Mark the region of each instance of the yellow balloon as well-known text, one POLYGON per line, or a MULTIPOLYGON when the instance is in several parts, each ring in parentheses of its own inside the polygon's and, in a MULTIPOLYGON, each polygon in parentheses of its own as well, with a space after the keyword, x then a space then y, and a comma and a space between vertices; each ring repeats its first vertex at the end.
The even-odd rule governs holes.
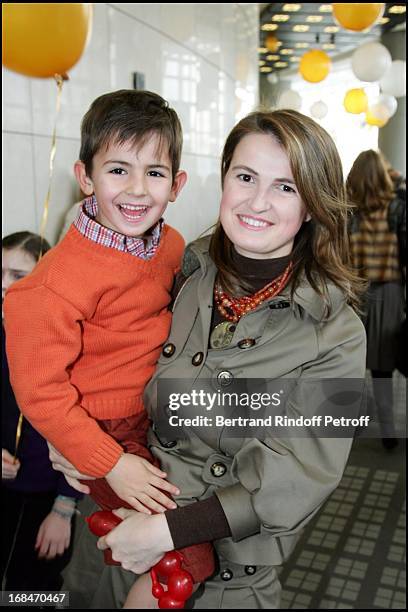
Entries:
POLYGON ((325 79, 329 73, 331 65, 331 61, 328 55, 324 52, 320 50, 315 49, 305 53, 300 60, 299 71, 302 77, 309 82, 316 83, 325 79))
POLYGON ((365 118, 367 124, 372 126, 381 127, 385 126, 388 121, 388 119, 382 119, 378 117, 376 117, 369 109, 366 113, 365 118))
POLYGON ((46 78, 59 74, 63 75, 78 62, 90 37, 92 17, 92 4, 67 3, 2 3, 2 47, 3 57, 2 62, 5 67, 27 76, 46 78))
POLYGON ((385 5, 384 3, 332 3, 333 15, 339 25, 348 30, 355 31, 361 31, 369 29, 382 15, 384 11, 385 5))
POLYGON ((274 35, 270 34, 266 37, 265 41, 265 45, 268 50, 272 52, 275 52, 280 47, 278 38, 274 35))
POLYGON ((354 89, 350 89, 345 95, 343 103, 345 108, 347 112, 354 114, 358 114, 366 111, 368 107, 368 99, 366 94, 364 90, 359 88, 354 89))

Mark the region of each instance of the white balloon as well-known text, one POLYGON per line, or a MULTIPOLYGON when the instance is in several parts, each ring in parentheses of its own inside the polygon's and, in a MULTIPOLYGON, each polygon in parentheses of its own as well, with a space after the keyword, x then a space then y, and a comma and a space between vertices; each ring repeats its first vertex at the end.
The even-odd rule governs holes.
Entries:
POLYGON ((316 118, 317 119, 322 119, 327 115, 328 111, 328 106, 322 101, 317 101, 311 106, 310 110, 312 117, 316 118))
POLYGON ((267 81, 272 84, 274 85, 278 83, 279 80, 276 74, 272 72, 273 73, 268 74, 267 77, 267 81))
POLYGON ((389 69, 380 80, 380 84, 381 90, 384 94, 388 94, 397 97, 402 97, 406 95, 406 62, 401 60, 394 60, 389 69))
POLYGON ((352 69, 356 77, 362 81, 372 82, 377 81, 382 78, 391 66, 392 62, 391 54, 385 46, 377 42, 368 42, 357 48, 352 57, 352 69))
POLYGON ((299 111, 302 103, 302 99, 300 95, 295 91, 290 89, 282 92, 279 98, 278 103, 278 108, 287 108, 299 111))
POLYGON ((398 103, 395 97, 387 94, 381 94, 374 102, 375 105, 380 104, 378 105, 384 106, 387 110, 389 114, 389 117, 392 117, 395 113, 397 109, 398 105, 398 103))
POLYGON ((370 105, 369 106, 368 111, 377 119, 381 121, 388 121, 389 117, 391 116, 387 107, 383 104, 379 102, 377 102, 370 105))

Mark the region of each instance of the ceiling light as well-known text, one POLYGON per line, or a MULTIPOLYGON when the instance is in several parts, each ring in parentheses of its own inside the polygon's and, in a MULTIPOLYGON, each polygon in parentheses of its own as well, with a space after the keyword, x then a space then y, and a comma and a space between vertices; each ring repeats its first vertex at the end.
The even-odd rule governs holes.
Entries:
POLYGON ((382 17, 378 23, 382 25, 387 23, 391 20, 387 17, 382 17))
POLYGON ((298 62, 300 61, 300 57, 296 56, 292 56, 291 58, 290 56, 290 61, 293 62, 298 62))
POLYGON ((332 12, 332 5, 330 4, 323 4, 319 7, 319 11, 321 12, 325 12, 327 13, 332 12))
POLYGON ((291 16, 287 15, 281 14, 276 14, 272 16, 272 21, 281 22, 285 22, 289 20, 291 16))
POLYGON ((293 3, 289 4, 285 4, 282 6, 282 10, 288 12, 295 12, 301 9, 302 5, 300 4, 296 4, 293 3))
POLYGON ((406 6, 404 5, 393 5, 395 6, 391 6, 388 10, 389 13, 396 14, 401 14, 406 12, 406 6))
POLYGON ((305 42, 299 42, 295 44, 295 47, 298 48, 305 48, 309 47, 309 43, 305 42))
POLYGON ((288 63, 286 62, 279 61, 274 64, 275 67, 279 68, 283 68, 288 66, 288 63))
POLYGON ((260 60, 259 63, 260 66, 262 66, 266 64, 266 61, 262 60, 260 60))
POLYGON ((261 30, 266 31, 273 31, 277 29, 278 29, 278 25, 276 24, 267 23, 261 26, 261 30))
POLYGON ((335 26, 327 26, 324 28, 324 32, 329 33, 337 33, 339 31, 339 27, 335 26))
POLYGON ((266 53, 268 51, 266 47, 259 47, 258 50, 259 53, 266 53))
POLYGON ((294 32, 306 32, 309 30, 310 26, 308 25, 296 25, 292 28, 294 32))
POLYGON ((322 21, 323 20, 323 16, 317 15, 309 15, 306 19, 307 22, 312 23, 318 23, 322 21))
POLYGON ((265 73, 267 72, 271 72, 272 70, 272 68, 268 66, 264 66, 260 68, 260 71, 265 73))
POLYGON ((336 47, 336 45, 332 43, 325 43, 322 45, 323 49, 335 49, 336 47))
POLYGON ((270 61, 274 61, 279 60, 280 56, 275 54, 271 54, 266 56, 266 59, 270 61))

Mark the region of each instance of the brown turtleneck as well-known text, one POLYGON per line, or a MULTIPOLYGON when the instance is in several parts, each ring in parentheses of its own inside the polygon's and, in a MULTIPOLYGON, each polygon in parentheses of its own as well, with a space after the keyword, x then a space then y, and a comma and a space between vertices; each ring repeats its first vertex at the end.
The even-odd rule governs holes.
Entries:
MULTIPOLYGON (((208 499, 196 502, 184 507, 166 511, 165 514, 174 545, 176 549, 188 546, 231 536, 231 532, 224 512, 217 496, 213 495, 208 499)), ((240 271, 243 279, 252 287, 254 293, 283 273, 290 260, 290 255, 273 259, 252 259, 241 255, 234 251, 233 260, 236 266, 240 271)), ((225 320, 217 308, 213 308, 211 327, 211 331, 221 322, 225 320)), ((180 289, 182 282, 176 281, 176 287, 180 289)))

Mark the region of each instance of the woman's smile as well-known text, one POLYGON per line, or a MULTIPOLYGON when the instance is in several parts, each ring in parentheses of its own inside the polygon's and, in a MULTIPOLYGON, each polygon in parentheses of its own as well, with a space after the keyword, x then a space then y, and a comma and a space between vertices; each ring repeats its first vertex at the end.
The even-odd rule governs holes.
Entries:
POLYGON ((251 231, 261 231, 270 227, 274 224, 261 218, 249 215, 239 214, 238 219, 241 225, 247 229, 251 231))

